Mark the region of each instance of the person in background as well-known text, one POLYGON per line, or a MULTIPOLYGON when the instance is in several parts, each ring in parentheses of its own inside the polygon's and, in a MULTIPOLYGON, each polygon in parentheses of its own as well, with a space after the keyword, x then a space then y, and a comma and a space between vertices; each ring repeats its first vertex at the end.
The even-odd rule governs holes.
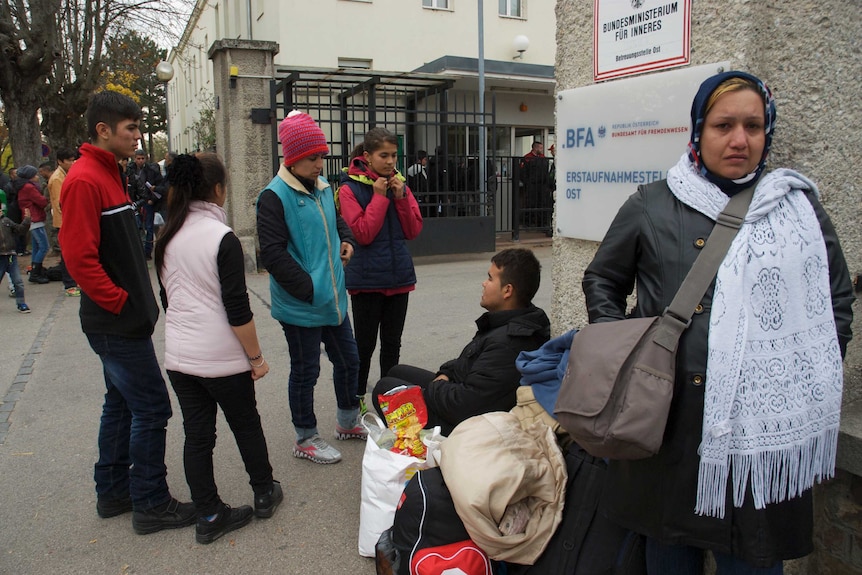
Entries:
MULTIPOLYGON (((10 184, 6 190, 7 196, 7 206, 6 213, 9 218, 16 223, 20 223, 23 218, 22 213, 18 203, 18 193, 20 189, 27 181, 18 178, 17 168, 11 168, 9 174, 10 184)), ((27 248, 29 231, 26 230, 24 234, 15 234, 16 253, 19 257, 32 254, 27 248)))
POLYGON ((256 404, 254 382, 265 376, 270 369, 260 347, 246 289, 242 245, 229 226, 223 206, 227 195, 225 166, 215 153, 201 153, 194 156, 182 155, 176 158, 168 174, 171 210, 174 216, 160 234, 154 253, 161 288, 161 300, 166 313, 165 330, 165 367, 182 409, 185 434, 184 458, 185 472, 197 513, 196 540, 205 544, 247 524, 253 516, 270 518, 284 497, 280 483, 274 481, 265 438, 256 404), (248 505, 232 508, 221 500, 214 478, 212 453, 216 443, 216 418, 218 406, 222 410, 235 438, 254 492, 254 509, 248 505))
POLYGON ((39 166, 39 175, 41 187, 40 188, 49 201, 49 205, 46 209, 46 232, 49 244, 49 249, 53 255, 60 255, 60 250, 57 236, 58 230, 54 223, 54 208, 50 197, 48 184, 52 175, 56 170, 55 165, 49 161, 44 161, 39 166))
POLYGON ((416 154, 416 162, 408 167, 406 172, 408 185, 413 194, 420 206, 420 212, 423 217, 433 217, 432 213, 436 207, 428 195, 429 187, 428 176, 426 168, 428 160, 428 153, 424 150, 418 150, 416 154))
POLYGON ((15 298, 18 312, 26 315, 32 311, 25 301, 24 285, 21 277, 14 242, 14 235, 27 230, 30 224, 30 217, 29 210, 25 210, 25 217, 21 223, 16 223, 5 215, 6 204, 4 200, 0 205, 0 282, 6 275, 15 288, 13 294, 15 298))
MULTIPOLYGON (((159 204, 157 212, 161 216, 162 224, 167 221, 168 213, 167 191, 169 187, 167 181, 167 174, 172 163, 178 156, 178 153, 173 151, 167 151, 164 158, 159 164, 160 169, 163 179, 162 188, 159 190, 163 197, 159 204)), ((154 218, 154 227, 155 225, 155 216, 154 218)))
POLYGON ((116 92, 104 91, 91 96, 86 115, 89 142, 80 147, 80 157, 68 173, 61 192, 63 223, 60 234, 66 265, 81 287, 80 312, 81 327, 91 347, 101 360, 106 389, 98 437, 99 456, 94 473, 97 497, 96 511, 101 518, 109 518, 132 511, 132 526, 136 533, 144 534, 191 525, 197 520, 194 504, 174 499, 168 489, 165 464, 166 426, 172 412, 170 400, 152 342, 152 335, 159 313, 131 205, 122 183, 119 160, 132 155, 141 136, 139 125, 141 110, 131 98, 116 92))
MULTIPOLYGON (((59 236, 59 231, 62 225, 62 212, 60 204, 60 196, 63 183, 69 170, 77 158, 77 153, 73 150, 66 148, 57 149, 57 166, 48 181, 48 189, 53 219, 53 225, 56 229, 55 235, 59 236)), ((74 280, 69 274, 64 262, 61 250, 59 265, 66 296, 80 297, 80 290, 74 280)))
POLYGON ((158 166, 147 162, 147 153, 142 149, 137 149, 134 154, 134 162, 128 166, 128 181, 131 199, 139 206, 142 212, 142 224, 145 235, 144 247, 146 260, 152 259, 152 253, 154 237, 154 226, 155 214, 158 210, 165 192, 165 184, 158 166))
POLYGON ((539 228, 545 231, 550 229, 549 209, 550 201, 549 159, 544 155, 544 143, 534 141, 529 152, 521 159, 519 167, 520 182, 522 186, 521 201, 522 214, 521 219, 522 225, 535 228, 539 228))
POLYGON ((641 186, 621 207, 584 275, 583 284, 590 323, 660 315, 671 301, 731 197, 754 185, 753 199, 739 231, 679 342, 673 398, 660 452, 641 460, 610 461, 602 504, 613 521, 646 537, 647 570, 650 575, 703 574, 704 550, 712 551, 719 575, 780 575, 783 561, 804 556, 813 550, 812 484, 834 475, 843 376, 842 359, 851 336, 853 292, 848 269, 833 225, 819 201, 819 191, 813 182, 791 169, 765 170, 777 115, 772 93, 760 79, 745 72, 731 71, 712 76, 701 84, 691 106, 691 134, 688 148, 660 185, 641 186), (637 306, 629 314, 626 299, 637 285, 637 306))
MULTIPOLYGON (((5 173, 0 170, 0 206, 3 206, 4 210, 7 203, 7 198, 5 190, 5 187, 10 187, 11 181, 5 173)), ((15 285, 10 274, 6 272, 6 277, 8 278, 9 286, 9 298, 15 298, 15 285)), ((14 239, 15 235, 13 232, 11 236, 14 248, 14 239)), ((0 282, 2 279, 2 275, 0 275, 0 282)), ((16 224, 16 222, 12 222, 12 224, 16 224)))
POLYGON ((120 168, 121 172, 121 179, 124 191, 131 201, 128 182, 128 177, 129 157, 123 157, 118 160, 118 164, 120 168))
POLYGON ((273 316, 280 324, 285 334, 290 354, 290 372, 288 380, 288 396, 296 440, 293 450, 294 456, 323 464, 337 463, 342 454, 319 435, 314 410, 314 390, 320 371, 321 342, 333 367, 333 380, 337 404, 335 439, 365 439, 367 434, 359 422, 359 403, 357 395, 358 354, 347 311, 347 299, 343 268, 353 256, 355 240, 349 228, 336 211, 332 188, 321 175, 324 157, 329 151, 324 133, 309 115, 293 110, 279 125, 279 136, 285 160, 277 175, 259 195, 257 203, 257 223, 262 262, 269 273, 273 316))
POLYGON ((50 281, 45 273, 43 262, 48 250, 48 238, 45 230, 46 208, 48 201, 39 187, 38 176, 38 171, 34 166, 26 165, 18 169, 18 178, 22 183, 18 189, 18 206, 22 212, 29 210, 31 214, 30 232, 34 248, 31 260, 31 270, 29 280, 32 283, 46 284, 50 281))
POLYGON ((363 142, 364 153, 352 162, 339 190, 339 199, 342 216, 350 227, 357 242, 355 255, 345 269, 346 285, 351 298, 354 328, 359 355, 359 375, 357 391, 363 410, 371 361, 380 334, 380 377, 385 376, 391 368, 399 363, 401 340, 407 312, 409 292, 415 290, 416 276, 412 259, 405 241, 414 239, 422 230, 423 220, 416 200, 402 175, 395 169, 398 138, 386 129, 377 127, 367 132, 363 142))

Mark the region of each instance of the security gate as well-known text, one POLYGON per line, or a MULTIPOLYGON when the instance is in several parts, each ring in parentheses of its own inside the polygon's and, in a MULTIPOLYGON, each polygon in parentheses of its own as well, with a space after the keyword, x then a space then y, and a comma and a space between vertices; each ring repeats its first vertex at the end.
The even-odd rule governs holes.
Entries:
MULTIPOLYGON (((380 73, 361 69, 340 69, 336 70, 277 70, 277 79, 271 82, 272 142, 273 171, 277 170, 282 158, 277 136, 277 125, 291 109, 297 109, 312 115, 327 136, 331 154, 326 158, 324 172, 335 188, 354 148, 363 141, 365 133, 372 127, 384 127, 399 138, 399 171, 407 176, 408 167, 416 163, 420 150, 426 154, 423 181, 411 180, 416 183, 411 186, 420 204, 425 222, 421 236, 409 243, 413 255, 493 251, 495 240, 495 209, 501 193, 497 166, 501 164, 502 158, 488 158, 484 186, 479 183, 479 129, 483 122, 489 134, 495 134, 493 99, 490 111, 480 114, 477 93, 453 90, 454 81, 441 75, 380 73)), ((487 149, 498 149, 492 141, 487 149)))

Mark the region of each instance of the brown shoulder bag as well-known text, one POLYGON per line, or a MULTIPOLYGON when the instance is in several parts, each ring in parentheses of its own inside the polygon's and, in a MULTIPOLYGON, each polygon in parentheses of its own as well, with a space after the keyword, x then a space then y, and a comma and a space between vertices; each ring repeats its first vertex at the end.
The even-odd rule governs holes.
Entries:
POLYGON ((573 339, 567 367, 554 410, 560 424, 584 450, 594 456, 615 459, 642 459, 656 454, 661 446, 673 393, 677 344, 682 333, 689 325, 696 306, 707 290, 742 223, 755 190, 753 185, 732 197, 725 209, 719 216, 703 250, 696 260, 671 303, 661 316, 629 319, 591 324, 580 330, 573 339))

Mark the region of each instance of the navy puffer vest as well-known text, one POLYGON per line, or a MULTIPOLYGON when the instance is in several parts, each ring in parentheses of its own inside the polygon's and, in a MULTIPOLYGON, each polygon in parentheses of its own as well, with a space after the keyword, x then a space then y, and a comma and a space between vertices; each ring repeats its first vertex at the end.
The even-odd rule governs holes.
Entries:
MULTIPOLYGON (((345 269, 347 290, 382 290, 413 285, 417 282, 412 259, 410 255, 394 203, 390 202, 384 224, 371 244, 367 245, 357 245, 354 255, 345 269)), ((345 182, 350 188, 361 207, 365 209, 370 202, 373 195, 372 187, 347 177, 345 182)))

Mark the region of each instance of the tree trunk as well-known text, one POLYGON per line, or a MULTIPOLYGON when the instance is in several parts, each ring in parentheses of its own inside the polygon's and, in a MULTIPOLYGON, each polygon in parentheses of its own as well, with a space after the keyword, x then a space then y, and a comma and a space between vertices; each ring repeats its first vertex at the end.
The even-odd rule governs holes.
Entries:
POLYGON ((27 164, 38 166, 41 159, 41 137, 38 119, 36 112, 38 108, 38 96, 33 89, 18 93, 16 98, 5 101, 6 109, 5 119, 9 132, 15 166, 21 166, 27 164))

